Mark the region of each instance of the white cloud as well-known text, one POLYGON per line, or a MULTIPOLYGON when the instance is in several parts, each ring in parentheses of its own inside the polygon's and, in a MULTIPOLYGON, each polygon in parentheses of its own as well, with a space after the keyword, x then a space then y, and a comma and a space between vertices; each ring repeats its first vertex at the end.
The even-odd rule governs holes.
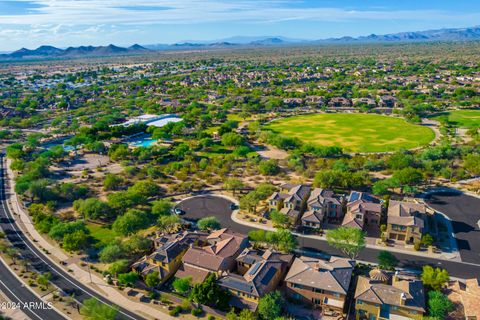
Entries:
POLYGON ((16 15, 0 16, 0 21, 4 24, 16 25, 52 23, 57 24, 83 24, 94 25, 99 23, 116 24, 183 24, 217 22, 239 21, 255 23, 268 23, 291 20, 345 21, 362 19, 377 20, 410 20, 414 19, 431 20, 473 19, 480 18, 480 13, 462 14, 432 10, 386 10, 382 9, 366 10, 352 10, 340 8, 315 7, 311 8, 284 6, 295 1, 290 1, 218 0, 186 0, 182 1, 162 0, 36 0, 33 1, 41 7, 32 10, 33 13, 26 15, 16 15), (160 7, 160 10, 145 10, 141 7, 160 7), (140 7, 136 11, 134 7, 140 7))

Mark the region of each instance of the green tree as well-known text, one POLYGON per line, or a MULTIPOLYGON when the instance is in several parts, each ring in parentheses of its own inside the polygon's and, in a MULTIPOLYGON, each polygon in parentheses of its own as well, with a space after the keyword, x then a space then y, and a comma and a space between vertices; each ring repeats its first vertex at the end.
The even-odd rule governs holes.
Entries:
POLYGON ((446 319, 448 312, 454 311, 454 305, 452 301, 450 301, 446 295, 439 291, 429 291, 428 296, 429 315, 437 319, 446 319))
POLYGON ((137 281, 138 281, 139 277, 139 276, 136 272, 132 271, 127 273, 122 273, 118 275, 118 282, 123 285, 128 286, 134 286, 137 281))
POLYGON ((289 217, 285 214, 282 213, 277 210, 272 210, 269 214, 271 219, 274 226, 275 227, 286 227, 289 223, 289 217))
POLYGON ((85 218, 94 220, 101 219, 106 219, 111 217, 112 211, 108 204, 96 198, 89 198, 84 200, 78 200, 74 201, 73 206, 76 211, 85 218))
POLYGON ((84 316, 85 319, 90 320, 115 320, 118 315, 118 307, 114 306, 110 306, 101 302, 95 298, 90 298, 83 301, 82 307, 80 309, 80 314, 84 316))
POLYGON ((171 201, 162 199, 162 200, 155 201, 152 203, 152 207, 151 211, 153 215, 158 216, 156 217, 169 215, 171 214, 171 210, 173 207, 173 205, 171 201))
POLYGON ((202 283, 196 284, 193 287, 190 296, 191 300, 196 303, 205 304, 218 309, 223 310, 229 310, 229 305, 230 295, 228 291, 221 289, 216 282, 216 276, 214 273, 210 273, 205 279, 202 283))
POLYGON ((346 227, 341 227, 336 229, 331 229, 327 231, 326 236, 328 244, 343 252, 345 254, 351 259, 355 259, 363 248, 365 248, 365 233, 361 230, 356 228, 346 227))
POLYGON ((439 268, 434 268, 429 265, 425 265, 427 266, 423 266, 423 268, 421 278, 424 284, 425 285, 433 289, 434 290, 440 290, 449 280, 449 275, 447 271, 447 270, 439 268))
POLYGON ((123 216, 119 216, 112 225, 112 229, 116 232, 123 235, 127 236, 132 234, 142 229, 147 228, 150 224, 150 218, 148 214, 144 211, 139 210, 135 209, 129 209, 123 216))
POLYGON ((128 189, 129 192, 132 192, 146 198, 157 196, 159 195, 160 191, 160 187, 154 182, 150 180, 140 180, 128 189))
POLYGON ((244 142, 244 140, 242 136, 236 133, 232 132, 228 132, 224 134, 223 134, 221 138, 222 144, 227 147, 234 147, 242 145, 244 142))
POLYGON ((221 228, 221 225, 219 221, 215 216, 210 216, 212 217, 205 217, 199 220, 198 219, 197 225, 200 230, 205 231, 217 230, 221 228))
POLYGON ((118 190, 124 183, 124 179, 121 177, 115 174, 109 173, 107 173, 103 182, 103 186, 105 190, 109 191, 110 190, 118 190))
POLYGON ((433 245, 434 241, 433 237, 430 234, 426 233, 428 234, 424 234, 421 239, 421 244, 426 245, 424 246, 429 246, 433 245))
POLYGON ((285 302, 281 295, 280 291, 274 291, 269 293, 260 299, 258 305, 258 312, 262 319, 267 320, 276 318, 282 316, 282 307, 285 302))
POLYGON ((167 233, 177 230, 180 225, 180 218, 176 215, 172 215, 168 216, 160 216, 157 222, 158 229, 162 232, 167 233))
POLYGON ((154 272, 147 274, 147 276, 145 278, 145 283, 148 287, 153 288, 159 285, 160 283, 159 273, 158 271, 154 271, 154 272))
POLYGON ((232 194, 235 195, 236 191, 243 188, 244 186, 243 182, 240 180, 236 178, 227 178, 224 183, 223 185, 225 189, 230 190, 234 193, 232 194))
POLYGON ((48 289, 50 281, 52 277, 52 275, 50 272, 47 272, 40 274, 37 279, 37 282, 39 285, 48 289))
POLYGON ((271 244, 272 244, 275 249, 284 252, 292 252, 296 248, 297 244, 296 238, 289 230, 285 229, 279 229, 275 231, 268 231, 266 234, 266 241, 271 244))
POLYGON ((67 251, 71 252, 72 251, 78 251, 83 249, 86 248, 89 242, 90 237, 89 236, 85 231, 81 230, 77 230, 72 233, 67 234, 63 237, 62 244, 62 248, 63 248, 67 251))
POLYGON ((101 262, 108 263, 113 262, 119 259, 124 256, 124 251, 120 244, 115 242, 109 244, 102 249, 99 254, 99 259, 101 262))
POLYGON ((398 259, 391 253, 387 251, 381 251, 378 255, 377 259, 378 261, 379 266, 381 269, 394 270, 398 263, 398 259))
POLYGON ((175 279, 172 284, 173 287, 176 292, 183 295, 190 291, 191 287, 192 279, 191 277, 186 277, 184 278, 175 278, 175 279))
POLYGON ((118 276, 118 274, 127 272, 129 270, 129 266, 130 266, 129 260, 125 259, 120 259, 110 264, 108 268, 108 272, 112 275, 116 277, 118 276))
POLYGON ((259 166, 259 170, 261 174, 271 176, 276 175, 280 172, 280 168, 275 160, 271 159, 272 160, 267 160, 260 162, 259 166))
POLYGON ((248 233, 248 234, 250 241, 257 242, 266 242, 266 234, 265 230, 259 229, 257 230, 253 230, 248 233))

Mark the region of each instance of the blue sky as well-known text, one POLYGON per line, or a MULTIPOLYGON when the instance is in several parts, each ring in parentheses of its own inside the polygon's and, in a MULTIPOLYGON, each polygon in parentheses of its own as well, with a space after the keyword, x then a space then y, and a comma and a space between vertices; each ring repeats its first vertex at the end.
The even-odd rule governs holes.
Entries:
POLYGON ((480 25, 480 1, 423 0, 355 0, 161 0, 0 0, 0 51, 14 50, 21 47, 34 48, 45 43, 61 47, 84 45, 102 45, 113 43, 118 45, 172 43, 188 40, 214 40, 237 36, 280 36, 305 39, 319 39, 331 37, 367 35, 373 33, 379 34, 451 27, 464 27, 480 25))

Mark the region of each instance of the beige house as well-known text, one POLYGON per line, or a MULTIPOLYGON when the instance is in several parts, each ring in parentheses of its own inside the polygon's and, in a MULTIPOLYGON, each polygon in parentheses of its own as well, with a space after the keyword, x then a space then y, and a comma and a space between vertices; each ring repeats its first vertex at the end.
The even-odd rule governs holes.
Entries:
POLYGON ((352 276, 354 262, 350 260, 342 258, 332 257, 328 260, 323 260, 301 256, 295 259, 285 279, 286 289, 287 295, 291 298, 304 303, 308 303, 325 311, 331 311, 343 314, 345 302, 352 276))
POLYGON ((308 186, 299 184, 299 185, 285 184, 281 186, 281 192, 274 192, 268 199, 269 206, 270 210, 278 210, 282 213, 288 215, 293 223, 296 223, 301 213, 303 212, 305 203, 307 200, 310 193, 311 188, 308 186))
POLYGON ((303 215, 301 220, 302 222, 302 226, 310 228, 321 228, 323 222, 331 223, 340 221, 341 217, 343 216, 342 205, 341 201, 334 195, 333 191, 319 188, 315 188, 310 195, 307 202, 307 210, 303 215))
POLYGON ((426 214, 433 212, 427 208, 424 204, 413 202, 400 201, 390 200, 387 215, 387 229, 386 231, 387 239, 406 244, 412 244, 421 240, 422 235, 424 231, 426 214))
POLYGON ((212 233, 206 237, 207 245, 203 246, 191 245, 182 258, 182 262, 176 274, 176 278, 192 277, 193 281, 197 283, 203 282, 209 273, 216 273, 219 277, 222 273, 233 270, 235 266, 235 258, 248 246, 248 236, 237 233, 226 228, 212 232, 212 233))
POLYGON ((173 276, 180 266, 182 257, 192 244, 205 241, 208 234, 199 232, 186 232, 159 236, 153 241, 155 250, 152 253, 141 258, 131 266, 132 270, 138 272, 144 279, 149 273, 158 272, 161 285, 172 276, 173 276))
POLYGON ((270 292, 275 290, 285 275, 293 260, 293 255, 289 254, 284 254, 277 252, 268 250, 264 251, 251 249, 245 249, 237 258, 237 273, 227 273, 218 279, 218 284, 232 293, 230 304, 238 308, 248 308, 252 310, 256 309, 259 299, 270 292))
POLYGON ((422 281, 408 277, 403 277, 396 275, 390 281, 382 281, 363 276, 358 276, 357 286, 355 292, 355 311, 357 320, 375 320, 380 319, 411 320, 421 320, 425 311, 425 294, 422 281))
MULTIPOLYGON (((456 311, 460 311, 463 306, 463 313, 460 317, 467 320, 476 320, 480 319, 480 306, 479 302, 480 294, 480 281, 477 277, 472 279, 468 279, 464 282, 456 281, 451 281, 446 289, 446 292, 450 300, 460 307, 456 307, 456 311)), ((462 312, 455 312, 460 313, 462 312)))
POLYGON ((362 192, 352 191, 349 196, 347 206, 346 204, 347 210, 341 226, 351 227, 355 228, 362 229, 367 225, 379 226, 381 221, 382 207, 380 200, 376 198, 369 194, 362 192))

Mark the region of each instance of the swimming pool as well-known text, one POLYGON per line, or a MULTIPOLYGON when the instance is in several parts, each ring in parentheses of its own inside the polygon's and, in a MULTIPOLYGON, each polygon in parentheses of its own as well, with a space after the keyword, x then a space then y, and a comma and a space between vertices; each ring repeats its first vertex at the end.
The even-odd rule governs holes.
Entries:
POLYGON ((147 148, 153 146, 157 141, 157 140, 150 138, 144 138, 134 141, 131 142, 131 146, 134 147, 143 147, 147 148))

